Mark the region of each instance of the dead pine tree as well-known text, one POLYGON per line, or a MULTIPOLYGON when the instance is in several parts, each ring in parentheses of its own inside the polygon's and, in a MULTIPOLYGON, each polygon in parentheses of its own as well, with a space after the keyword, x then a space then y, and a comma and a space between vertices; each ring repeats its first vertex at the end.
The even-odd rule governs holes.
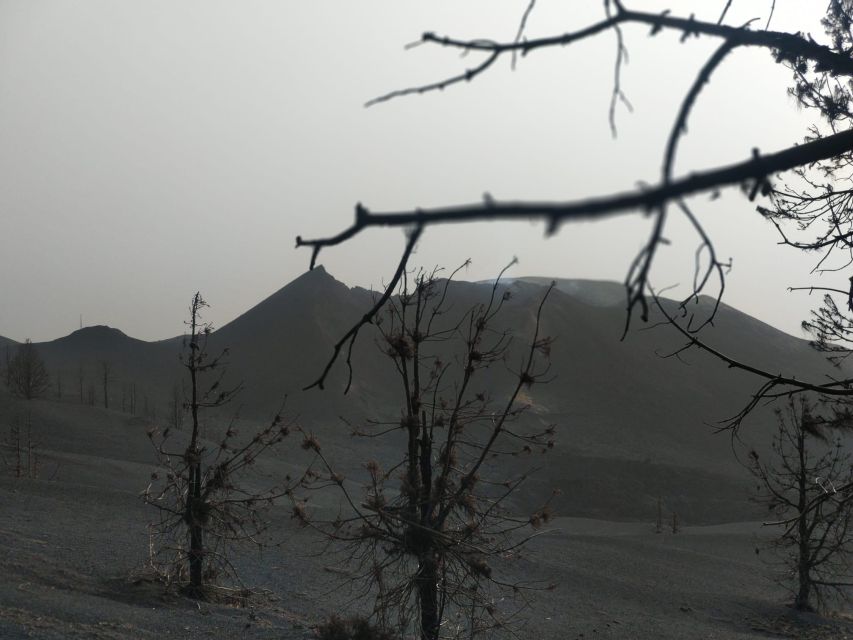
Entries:
POLYGON ((35 346, 29 339, 18 347, 8 366, 7 375, 9 389, 14 395, 29 400, 43 396, 48 390, 50 386, 50 378, 44 362, 35 346))
POLYGON ((263 452, 281 442, 290 432, 292 425, 283 421, 279 412, 269 424, 246 437, 240 436, 233 420, 225 427, 222 436, 211 442, 213 431, 206 414, 229 403, 240 390, 241 386, 224 387, 227 349, 212 356, 207 348, 213 327, 202 320, 202 310, 208 306, 197 292, 192 299, 181 361, 189 379, 188 394, 181 407, 189 414, 190 430, 182 450, 174 451, 170 448, 175 437, 171 424, 162 430, 151 428, 149 435, 157 454, 160 468, 152 474, 151 482, 143 493, 144 500, 157 509, 160 518, 150 525, 151 544, 150 564, 159 579, 169 586, 176 585, 192 598, 206 599, 217 594, 230 594, 232 589, 223 581, 240 584, 241 599, 247 594, 232 563, 233 546, 242 543, 260 544, 267 525, 264 515, 267 508, 287 491, 287 487, 273 486, 260 492, 243 486, 241 480, 263 452))
POLYGON ((838 424, 834 417, 827 418, 818 414, 818 407, 801 397, 788 400, 784 411, 777 410, 778 426, 772 445, 772 455, 765 461, 754 450, 750 454, 750 470, 758 481, 755 500, 766 506, 775 519, 765 524, 781 527, 781 533, 771 542, 780 563, 779 582, 794 594, 793 607, 802 610, 813 610, 822 606, 830 594, 847 598, 846 589, 853 585, 848 579, 853 541, 849 531, 853 496, 847 488, 853 479, 850 456, 844 452, 840 441, 830 442, 827 431, 838 424))
POLYGON ((477 303, 454 321, 448 296, 452 277, 442 281, 438 270, 404 275, 398 293, 387 301, 386 314, 376 321, 380 343, 400 384, 401 417, 391 422, 376 421, 355 432, 361 437, 398 439, 400 456, 384 467, 375 461, 366 462, 362 497, 352 493, 313 437, 307 436, 303 447, 316 450, 321 468, 302 484, 306 492, 294 505, 295 516, 324 534, 331 545, 346 552, 364 596, 373 600, 373 619, 382 630, 428 640, 444 637, 471 637, 508 624, 525 605, 519 601, 526 589, 545 585, 523 585, 498 577, 501 565, 517 555, 523 545, 550 518, 549 497, 531 514, 511 513, 505 504, 527 477, 529 469, 511 473, 502 459, 546 452, 553 444, 554 429, 522 420, 532 388, 546 381, 551 339, 540 334, 542 309, 552 288, 547 288, 535 312, 531 334, 522 337, 498 328, 500 314, 510 298, 510 291, 496 280, 485 302, 477 303), (332 486, 342 491, 347 509, 332 520, 325 520, 305 507, 309 491, 332 486), (491 396, 484 386, 486 369, 508 367, 512 374, 499 396, 491 396), (511 352, 513 340, 525 343, 511 352))

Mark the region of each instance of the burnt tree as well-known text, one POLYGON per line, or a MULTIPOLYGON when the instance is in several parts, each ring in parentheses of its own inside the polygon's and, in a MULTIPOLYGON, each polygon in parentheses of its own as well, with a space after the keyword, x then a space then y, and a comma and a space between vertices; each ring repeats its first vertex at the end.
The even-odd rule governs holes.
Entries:
POLYGON ((343 492, 347 511, 328 521, 306 509, 305 500, 295 502, 295 516, 322 532, 334 547, 343 548, 355 564, 356 579, 374 600, 373 614, 381 627, 431 640, 441 637, 470 637, 504 625, 519 611, 499 601, 509 599, 533 585, 508 582, 499 575, 503 563, 516 556, 526 540, 550 517, 548 496, 534 513, 514 514, 506 506, 530 471, 511 472, 501 459, 545 452, 553 445, 554 427, 523 420, 533 386, 546 382, 551 339, 541 334, 541 314, 551 289, 546 290, 535 310, 530 336, 499 327, 500 316, 512 294, 497 279, 485 299, 454 320, 449 295, 450 279, 438 280, 438 270, 404 275, 398 294, 388 300, 386 313, 376 322, 380 344, 396 373, 401 403, 400 418, 391 422, 376 421, 354 431, 360 437, 393 439, 399 446, 400 456, 384 465, 375 460, 367 462, 362 497, 353 493, 314 437, 306 437, 305 447, 316 451, 322 467, 302 484, 307 491, 333 486, 343 492), (485 377, 487 368, 510 368, 510 381, 493 394, 485 377), (514 341, 524 343, 511 351, 514 341))
POLYGON ((112 372, 112 363, 106 360, 103 360, 99 362, 100 367, 101 379, 103 391, 104 405, 104 409, 109 409, 109 384, 112 378, 111 376, 112 372))
POLYGON ((30 340, 26 340, 23 344, 19 345, 8 366, 7 373, 8 387, 13 394, 28 400, 40 397, 46 393, 50 386, 50 378, 45 364, 38 351, 30 340))
POLYGON ((838 490, 850 484, 853 474, 850 456, 844 451, 840 440, 830 441, 829 431, 840 426, 833 413, 828 416, 821 415, 820 408, 801 397, 788 401, 784 410, 777 410, 778 428, 772 443, 772 452, 768 460, 762 459, 754 450, 750 454, 750 469, 758 481, 756 499, 772 513, 781 532, 772 542, 773 548, 779 552, 781 567, 779 582, 793 592, 795 609, 812 610, 824 604, 829 594, 847 597, 846 588, 853 585, 846 577, 849 573, 853 539, 849 533, 853 495, 838 490))
POLYGON ((281 442, 289 433, 292 427, 278 413, 270 423, 246 436, 240 436, 233 419, 224 427, 220 436, 214 440, 215 430, 209 412, 228 404, 240 390, 240 385, 228 387, 224 385, 227 348, 213 356, 207 348, 213 327, 202 320, 202 313, 207 304, 198 292, 192 299, 181 361, 189 379, 188 395, 181 404, 181 412, 188 412, 190 428, 187 438, 174 436, 172 423, 163 429, 152 428, 149 433, 161 467, 152 474, 151 482, 143 494, 144 500, 158 510, 159 519, 150 526, 151 542, 150 565, 167 585, 177 584, 192 598, 208 598, 230 588, 221 582, 226 579, 239 583, 239 576, 232 562, 233 545, 248 543, 259 545, 267 528, 265 510, 288 490, 276 485, 260 491, 247 488, 240 482, 262 453, 281 442), (183 449, 172 449, 176 440, 185 442, 183 449))

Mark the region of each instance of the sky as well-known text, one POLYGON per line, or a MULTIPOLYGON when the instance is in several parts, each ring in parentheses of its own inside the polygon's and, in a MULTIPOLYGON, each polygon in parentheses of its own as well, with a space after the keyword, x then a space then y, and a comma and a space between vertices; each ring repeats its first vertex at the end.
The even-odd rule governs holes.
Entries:
MULTIPOLYGON (((506 60, 471 83, 366 108, 364 102, 387 91, 441 79, 474 65, 478 59, 432 46, 405 47, 427 30, 463 38, 513 39, 528 0, 364 0, 360 1, 224 0, 0 0, 0 336, 41 341, 61 337, 83 325, 107 324, 146 341, 179 335, 191 295, 199 289, 212 307, 207 317, 220 327, 307 270, 310 255, 293 240, 334 234, 350 224, 357 201, 377 212, 475 202, 483 198, 572 200, 630 189, 657 181, 665 142, 682 97, 718 41, 706 37, 681 43, 674 32, 650 37, 645 26, 624 29, 630 63, 623 69, 622 86, 634 109, 617 109, 618 136, 612 137, 607 115, 612 88, 615 40, 611 32, 567 48, 539 51, 519 60, 514 71, 506 60)), ((650 220, 636 213, 601 223, 570 224, 548 239, 539 223, 457 225, 427 229, 413 262, 453 266, 472 258, 464 279, 490 279, 515 255, 520 260, 511 275, 621 280, 650 229, 650 220)), ((675 175, 749 158, 754 147, 769 153, 801 140, 811 119, 786 93, 791 75, 764 51, 735 51, 706 88, 694 112, 676 164, 675 175)), ((702 196, 691 201, 723 256, 733 260, 724 301, 793 335, 818 299, 786 288, 811 284, 845 288, 845 274, 812 275, 815 258, 778 245, 776 232, 735 188, 714 201, 702 196)), ((321 254, 320 261, 333 276, 351 285, 378 287, 391 276, 404 241, 402 230, 375 230, 321 254)), ((538 0, 528 23, 528 37, 563 33, 602 18, 602 2, 538 0)), ((690 283, 696 239, 676 218, 651 278, 655 287, 690 283)), ((818 21, 824 4, 778 0, 771 28, 822 34, 818 21)), ((767 17, 771 1, 735 0, 728 23, 767 17)), ((677 2, 678 12, 715 20, 724 2, 677 2)), ((658 11, 668 7, 658 1, 634 0, 632 8, 658 11)))

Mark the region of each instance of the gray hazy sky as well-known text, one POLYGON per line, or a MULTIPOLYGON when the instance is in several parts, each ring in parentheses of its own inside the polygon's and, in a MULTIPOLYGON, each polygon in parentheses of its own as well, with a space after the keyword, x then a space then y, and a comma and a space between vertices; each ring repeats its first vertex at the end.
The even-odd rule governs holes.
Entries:
MULTIPOLYGON (((528 0, 384 0, 295 2, 290 0, 1 0, 0 11, 0 335, 45 341, 77 329, 79 314, 86 324, 108 324, 145 340, 180 334, 190 295, 200 289, 212 306, 209 318, 221 326, 307 269, 309 252, 292 248, 297 233, 310 238, 338 231, 350 223, 357 200, 377 211, 478 201, 486 191, 498 199, 575 199, 657 181, 663 147, 682 95, 719 41, 704 39, 681 44, 673 33, 648 38, 648 28, 626 28, 630 63, 624 70, 623 87, 635 111, 618 110, 619 137, 612 140, 607 119, 616 43, 609 33, 569 48, 537 52, 520 61, 514 73, 505 62, 472 84, 364 109, 364 101, 388 90, 438 79, 473 65, 476 60, 430 46, 402 49, 426 30, 463 37, 512 39, 528 0)), ((491 278, 514 254, 521 259, 513 274, 621 280, 649 230, 649 220, 633 214, 606 223, 569 225, 547 241, 539 224, 473 225, 429 229, 418 250, 417 263, 453 265, 472 257, 467 279, 491 278)), ((790 74, 763 51, 737 51, 715 76, 692 116, 675 173, 745 159, 754 147, 770 152, 800 140, 809 120, 786 94, 790 74)), ((695 199, 694 206, 715 239, 719 253, 734 260, 725 301, 793 334, 817 297, 786 293, 787 286, 813 283, 812 259, 775 245, 775 232, 740 194, 730 189, 719 200, 695 199)), ((378 285, 390 275, 404 240, 401 230, 371 232, 320 257, 327 270, 350 285, 378 285)), ((530 37, 572 30, 602 17, 601 1, 539 0, 528 25, 530 37)), ((695 240, 676 222, 668 234, 674 243, 659 259, 652 283, 659 287, 690 281, 695 240)), ((772 27, 822 33, 818 22, 825 3, 779 0, 772 27)), ((771 0, 735 0, 731 24, 767 15, 771 0)), ((715 19, 724 2, 675 2, 677 12, 715 19)), ((634 0, 632 7, 662 11, 668 4, 634 0)), ((824 275, 819 284, 844 287, 846 277, 839 283, 824 275)))

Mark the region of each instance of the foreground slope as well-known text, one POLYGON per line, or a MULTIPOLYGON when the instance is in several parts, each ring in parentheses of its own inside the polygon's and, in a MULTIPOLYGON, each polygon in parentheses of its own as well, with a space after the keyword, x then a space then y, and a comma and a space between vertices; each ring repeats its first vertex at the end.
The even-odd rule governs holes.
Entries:
MULTIPOLYGON (((13 478, 6 467, 0 470, 0 542, 7 551, 0 555, 0 635, 4 640, 43 639, 145 640, 151 638, 293 640, 314 637, 312 627, 331 613, 364 612, 366 604, 352 601, 352 592, 339 587, 346 577, 346 554, 327 553, 310 529, 301 529, 292 521, 287 503, 270 511, 272 546, 235 555, 235 561, 246 583, 260 593, 250 608, 194 602, 168 595, 145 579, 144 564, 148 547, 147 524, 153 516, 138 497, 152 470, 144 421, 100 408, 72 406, 54 400, 16 401, 0 390, 0 429, 20 415, 28 415, 42 465, 38 478, 13 478)), ((753 549, 768 532, 756 524, 733 524, 709 527, 685 527, 679 534, 656 534, 649 523, 620 523, 559 517, 535 540, 522 559, 494 567, 503 575, 556 589, 529 593, 531 605, 518 620, 520 634, 533 638, 672 640, 688 638, 839 640, 852 636, 848 625, 795 614, 784 606, 784 593, 770 581, 772 570, 753 549)), ((298 443, 287 443, 283 449, 258 461, 258 475, 276 479, 291 471, 298 443)))

